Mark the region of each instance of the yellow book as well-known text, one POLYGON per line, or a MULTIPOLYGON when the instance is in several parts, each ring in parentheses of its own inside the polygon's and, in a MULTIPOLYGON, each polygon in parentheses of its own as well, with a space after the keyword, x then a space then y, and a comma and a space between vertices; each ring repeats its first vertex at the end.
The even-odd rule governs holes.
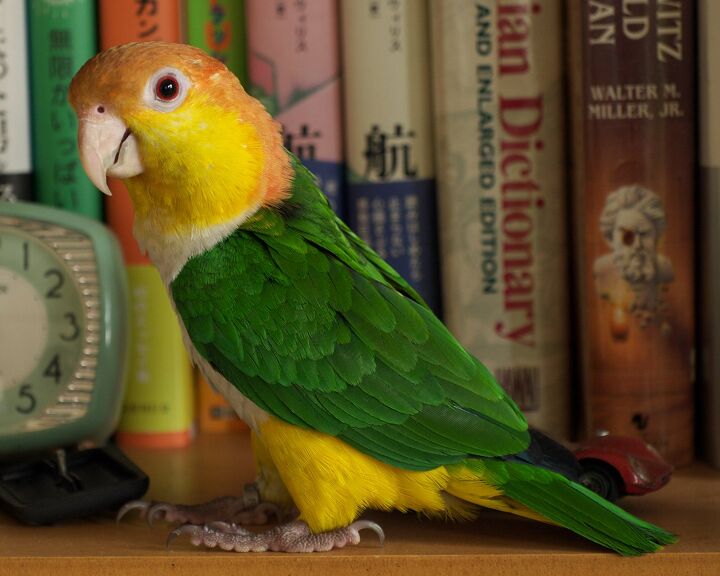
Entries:
POLYGON ((179 447, 187 445, 192 438, 193 426, 193 373, 186 354, 177 318, 168 299, 166 290, 156 269, 149 264, 127 265, 130 299, 130 325, 132 337, 130 347, 127 387, 117 438, 120 444, 150 447, 179 447))

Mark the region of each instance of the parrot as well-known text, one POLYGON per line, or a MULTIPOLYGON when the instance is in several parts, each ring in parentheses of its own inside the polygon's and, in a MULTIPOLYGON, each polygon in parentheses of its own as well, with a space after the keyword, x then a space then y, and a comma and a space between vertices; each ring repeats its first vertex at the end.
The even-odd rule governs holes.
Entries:
POLYGON ((359 517, 367 510, 413 512, 432 519, 472 521, 486 508, 565 528, 624 556, 654 552, 675 541, 676 535, 625 512, 553 467, 553 450, 543 449, 522 413, 483 363, 465 350, 414 289, 333 212, 316 179, 283 144, 281 127, 221 61, 192 46, 155 41, 120 45, 96 54, 73 76, 68 97, 78 119, 78 149, 85 172, 99 190, 109 195, 108 177, 123 180, 136 214, 132 232, 163 280, 180 323, 184 341, 193 362, 249 426, 257 469, 254 498, 227 497, 202 505, 130 502, 181 523, 170 535, 189 535, 192 544, 238 551, 320 552, 360 543, 360 531, 371 530, 384 540, 382 526, 359 517), (293 517, 263 528, 246 524, 265 523, 272 510, 295 511, 293 517))

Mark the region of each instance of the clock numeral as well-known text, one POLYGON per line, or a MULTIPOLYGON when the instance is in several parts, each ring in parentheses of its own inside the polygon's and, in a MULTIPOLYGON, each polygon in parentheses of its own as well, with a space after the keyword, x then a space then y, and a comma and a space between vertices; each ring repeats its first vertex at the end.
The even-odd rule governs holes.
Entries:
POLYGON ((20 387, 19 393, 19 397, 21 400, 15 407, 16 411, 22 414, 29 414, 36 408, 37 402, 35 397, 31 390, 31 384, 25 384, 20 387))
POLYGON ((47 278, 54 278, 55 282, 53 286, 48 290, 45 297, 49 299, 54 298, 61 298, 60 289, 64 283, 64 277, 60 270, 56 269, 51 269, 46 271, 44 276, 47 278))
POLYGON ((60 384, 59 383, 62 376, 59 356, 60 355, 56 354, 48 365, 44 372, 44 376, 49 378, 53 378, 56 384, 60 384))
POLYGON ((24 242, 23 245, 23 268, 26 272, 29 268, 29 242, 24 242))
POLYGON ((77 319, 74 313, 67 313, 63 316, 69 321, 72 332, 70 335, 62 334, 61 333, 60 338, 64 341, 71 341, 76 340, 80 333, 80 327, 77 322, 77 319))

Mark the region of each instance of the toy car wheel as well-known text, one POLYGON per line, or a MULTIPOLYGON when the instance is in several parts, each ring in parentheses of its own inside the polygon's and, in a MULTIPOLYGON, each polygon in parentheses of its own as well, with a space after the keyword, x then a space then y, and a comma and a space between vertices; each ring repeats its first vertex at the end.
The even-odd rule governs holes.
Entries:
POLYGON ((620 488, 618 479, 616 473, 608 466, 599 462, 589 461, 580 461, 584 471, 580 474, 580 483, 612 503, 620 497, 620 488))

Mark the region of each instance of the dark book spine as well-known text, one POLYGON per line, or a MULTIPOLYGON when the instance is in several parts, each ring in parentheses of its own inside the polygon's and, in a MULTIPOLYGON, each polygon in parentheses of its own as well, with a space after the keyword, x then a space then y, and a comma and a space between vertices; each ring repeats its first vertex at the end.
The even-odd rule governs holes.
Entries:
POLYGON ((606 432, 639 436, 654 446, 675 465, 689 462, 693 457, 694 319, 694 249, 693 232, 695 144, 694 95, 695 68, 693 0, 632 2, 605 0, 570 2, 574 38, 571 48, 573 82, 575 243, 581 329, 582 376, 584 380, 586 433, 606 432))
POLYGON ((720 3, 714 0, 700 0, 698 5, 699 113, 700 146, 699 153, 700 175, 700 208, 701 220, 699 224, 701 295, 701 341, 699 373, 702 390, 704 433, 704 455, 711 464, 720 468, 720 228, 717 224, 720 217, 720 106, 720 30, 716 24, 720 19, 720 3))

